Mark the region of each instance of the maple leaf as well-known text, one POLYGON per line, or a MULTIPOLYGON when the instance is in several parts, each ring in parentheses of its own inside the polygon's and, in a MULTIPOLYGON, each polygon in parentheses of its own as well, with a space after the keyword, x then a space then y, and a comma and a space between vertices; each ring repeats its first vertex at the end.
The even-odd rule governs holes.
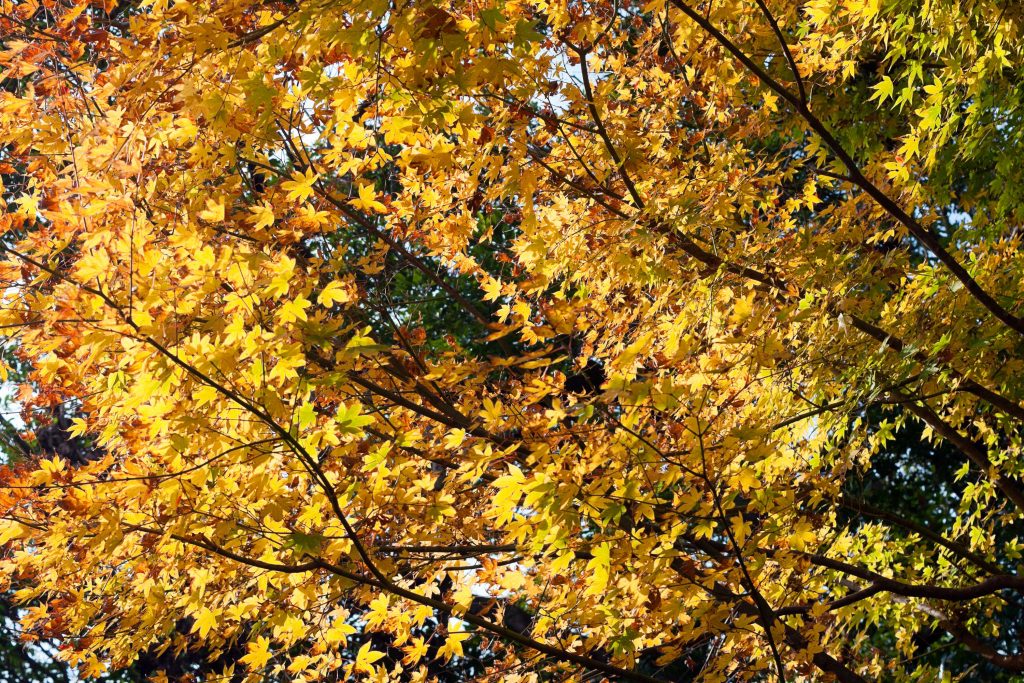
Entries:
POLYGON ((872 88, 874 92, 869 101, 877 99, 880 103, 885 102, 886 99, 891 98, 893 94, 894 86, 892 79, 888 76, 884 76, 882 80, 872 88))
POLYGON ((40 198, 34 194, 27 194, 21 196, 14 200, 20 207, 19 212, 30 217, 34 217, 39 210, 40 204, 40 198))
POLYGON ((743 467, 735 474, 734 478, 739 488, 744 491, 748 491, 759 486, 760 482, 754 470, 748 467, 743 467))
POLYGON ((263 669, 272 656, 270 649, 270 642, 268 638, 262 636, 258 636, 255 641, 250 641, 247 645, 247 654, 239 658, 239 662, 244 664, 251 670, 255 671, 263 669))
POLYGON ((348 641, 347 636, 351 635, 357 632, 355 627, 343 621, 333 623, 324 635, 327 642, 333 645, 339 644, 343 646, 347 645, 348 641))
POLYGON ((609 579, 609 572, 611 564, 610 558, 611 546, 607 543, 603 543, 592 550, 593 557, 587 562, 587 568, 590 573, 590 577, 587 583, 586 595, 597 595, 604 592, 609 579))
POLYGON ((277 312, 277 316, 281 323, 288 323, 298 321, 307 321, 308 317, 305 309, 311 305, 310 301, 301 296, 284 302, 277 312))
POLYGON ((199 634, 201 638, 206 638, 211 629, 217 626, 219 622, 217 613, 206 607, 202 607, 196 614, 194 623, 191 632, 199 634))
POLYGON ((472 632, 461 630, 449 630, 448 634, 445 639, 444 645, 438 650, 438 656, 446 661, 450 660, 452 657, 464 655, 463 643, 474 635, 472 632))
POLYGON ((801 551, 805 549, 807 545, 814 542, 817 538, 814 528, 808 521, 800 520, 793 528, 788 537, 789 544, 796 550, 801 551))
POLYGON ((427 654, 429 647, 425 640, 419 637, 414 637, 410 645, 402 649, 405 653, 402 662, 407 665, 417 664, 427 654))
POLYGON ((317 296, 317 303, 322 306, 330 307, 335 303, 346 303, 352 299, 344 283, 337 281, 332 281, 325 286, 317 296))
POLYGON ((225 215, 225 207, 222 199, 206 199, 206 207, 197 214, 200 219, 212 223, 219 223, 224 221, 225 215))
POLYGON ((252 206, 249 210, 252 214, 251 219, 254 225, 257 229, 264 228, 268 228, 272 226, 275 220, 275 216, 273 206, 267 202, 252 206))
POLYGON ((294 548, 301 555, 318 553, 324 545, 326 538, 319 534, 306 534, 298 532, 292 532, 287 536, 286 547, 294 548))
POLYGON ((289 201, 304 202, 316 192, 314 186, 320 177, 311 169, 307 169, 304 173, 296 171, 291 174, 291 179, 281 183, 282 189, 286 191, 289 201))
POLYGON ((359 209, 371 212, 382 213, 386 211, 387 207, 376 199, 376 194, 372 184, 364 183, 359 183, 357 187, 358 193, 358 197, 349 200, 352 205, 359 209))
POLYGON ((367 642, 358 650, 354 664, 354 671, 373 675, 375 671, 373 664, 384 657, 384 653, 377 651, 371 649, 371 643, 367 642))

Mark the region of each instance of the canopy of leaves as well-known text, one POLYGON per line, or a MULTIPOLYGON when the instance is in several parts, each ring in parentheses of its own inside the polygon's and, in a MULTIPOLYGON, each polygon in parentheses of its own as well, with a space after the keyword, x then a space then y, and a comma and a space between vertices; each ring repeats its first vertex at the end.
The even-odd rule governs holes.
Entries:
POLYGON ((561 680, 571 676, 628 681, 996 679, 1024 671, 1020 631, 1024 497, 1024 258, 1019 227, 1024 217, 1024 11, 1008 0, 671 0, 582 2, 578 0, 0 0, 0 325, 25 429, 4 422, 3 437, 18 454, 0 473, 0 580, 19 605, 25 639, 60 643, 60 656, 87 678, 139 666, 158 680, 561 680))

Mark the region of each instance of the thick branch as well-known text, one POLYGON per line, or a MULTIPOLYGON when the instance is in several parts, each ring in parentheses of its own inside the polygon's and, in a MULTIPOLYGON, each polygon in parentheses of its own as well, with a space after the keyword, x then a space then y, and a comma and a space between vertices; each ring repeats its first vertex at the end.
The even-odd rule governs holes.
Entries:
POLYGON ((889 392, 905 400, 906 408, 959 450, 977 467, 987 476, 992 479, 997 488, 1013 502, 1019 510, 1024 511, 1024 492, 1017 481, 999 472, 993 472, 993 467, 984 448, 962 434, 936 414, 926 403, 910 399, 900 392, 893 390, 889 392))
POLYGON ((980 568, 992 574, 999 575, 1004 570, 962 544, 947 538, 923 525, 889 511, 872 506, 866 502, 848 495, 844 495, 840 502, 844 507, 862 514, 888 521, 931 540, 954 554, 971 562, 980 568))

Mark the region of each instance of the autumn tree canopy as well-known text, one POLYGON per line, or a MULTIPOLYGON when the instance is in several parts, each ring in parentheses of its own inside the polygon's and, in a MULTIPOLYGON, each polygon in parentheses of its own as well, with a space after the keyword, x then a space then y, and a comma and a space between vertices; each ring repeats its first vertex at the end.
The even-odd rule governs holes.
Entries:
POLYGON ((1024 592, 1024 254, 1024 10, 1011 0, 141 0, 0 0, 1 328, 24 422, 5 426, 4 437, 24 452, 0 473, 0 578, 21 605, 26 638, 60 642, 62 657, 88 677, 146 662, 155 681, 190 675, 210 680, 721 681, 931 681, 1024 673, 1020 616, 1024 592), (170 668, 175 657, 214 665, 170 668))

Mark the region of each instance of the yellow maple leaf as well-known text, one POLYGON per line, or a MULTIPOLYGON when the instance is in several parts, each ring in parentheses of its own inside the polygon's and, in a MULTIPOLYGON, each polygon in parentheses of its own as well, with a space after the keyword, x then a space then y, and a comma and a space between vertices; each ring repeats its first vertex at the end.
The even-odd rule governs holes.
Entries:
POLYGON ((19 213, 30 217, 35 216, 39 209, 40 199, 37 195, 32 194, 30 195, 24 195, 14 200, 14 202, 20 205, 19 213))
POLYGON ((206 199, 206 208, 202 210, 197 214, 200 219, 210 223, 219 223, 224 221, 225 217, 225 208, 223 198, 215 199, 206 199))
POLYGON ((815 533, 814 528, 809 522, 802 520, 794 525, 792 532, 788 535, 787 540, 792 548, 799 551, 803 551, 809 543, 815 541, 817 537, 815 533))
POLYGON ((272 656, 269 647, 269 639, 260 635, 255 642, 250 641, 247 645, 247 654, 241 657, 238 661, 244 664, 251 670, 257 670, 263 668, 272 656))
POLYGON ((263 202, 262 204, 256 205, 249 208, 250 213, 252 214, 251 219, 257 229, 263 228, 267 228, 273 225, 275 218, 273 207, 267 202, 263 202))
POLYGON ((376 194, 372 185, 364 183, 359 183, 358 188, 358 197, 351 199, 350 203, 358 209, 379 213, 385 212, 388 208, 376 199, 376 194))
POLYGON ((472 632, 459 630, 457 631, 450 631, 443 646, 438 651, 438 657, 448 661, 454 656, 463 656, 464 652, 462 643, 472 637, 472 632))
POLYGON ((297 320, 305 321, 309 319, 304 309, 309 307, 311 302, 300 295, 294 299, 285 302, 278 311, 278 319, 283 323, 293 322, 297 320))
POLYGON ((411 644, 403 649, 405 653, 402 662, 407 665, 415 664, 425 656, 428 650, 428 646, 424 639, 419 637, 412 638, 411 644))
POLYGON ((216 613, 207 607, 203 607, 196 613, 194 622, 191 631, 193 633, 199 633, 201 638, 205 638, 213 627, 217 626, 218 622, 218 617, 216 613))
POLYGON ((606 542, 599 545, 592 550, 593 557, 588 561, 587 568, 591 573, 584 595, 598 595, 604 592, 609 580, 610 558, 611 545, 606 542))
POLYGON ((338 281, 332 281, 317 295, 317 303, 322 306, 329 307, 336 303, 346 303, 352 299, 344 284, 338 281))
POLYGON ((745 492, 760 486, 760 481, 752 468, 746 467, 741 467, 732 478, 733 482, 738 485, 741 490, 745 492))
POLYGON ((293 172, 290 180, 282 182, 281 186, 287 193, 287 198, 293 201, 304 202, 315 193, 314 185, 319 178, 318 174, 314 173, 312 169, 307 169, 304 173, 297 171, 293 172))
POLYGON ((373 664, 384 657, 384 653, 372 650, 370 642, 367 642, 358 650, 354 666, 355 671, 367 673, 372 675, 375 671, 373 664))
POLYGON ((492 485, 497 492, 492 501, 492 510, 490 514, 494 516, 498 525, 506 524, 514 518, 515 511, 524 492, 525 476, 521 469, 514 465, 509 464, 508 469, 509 473, 500 477, 494 481, 492 485))
POLYGON ((347 636, 355 633, 357 628, 342 620, 338 620, 325 632, 324 637, 327 642, 332 645, 338 645, 347 646, 347 636))

